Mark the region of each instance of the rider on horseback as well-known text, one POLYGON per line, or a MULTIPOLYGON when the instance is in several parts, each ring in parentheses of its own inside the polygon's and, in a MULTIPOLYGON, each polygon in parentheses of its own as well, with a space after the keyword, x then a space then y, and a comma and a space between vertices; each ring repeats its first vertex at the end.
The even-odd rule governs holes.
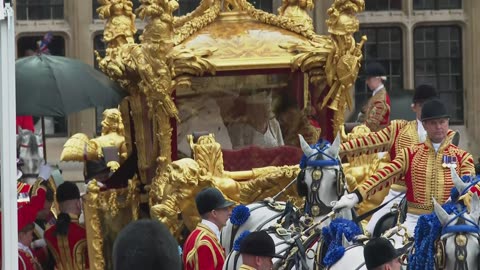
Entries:
POLYGON ((404 179, 407 189, 406 197, 408 208, 407 216, 404 223, 410 235, 414 234, 415 226, 420 215, 432 212, 433 208, 432 197, 443 204, 449 197, 453 185, 450 168, 455 168, 460 176, 474 174, 474 167, 472 155, 457 147, 447 140, 449 129, 449 117, 446 106, 440 100, 434 99, 426 102, 423 106, 421 119, 428 136, 425 142, 401 150, 393 161, 377 172, 366 181, 357 187, 353 193, 345 195, 336 203, 333 209, 338 210, 342 208, 352 208, 361 201, 392 184, 404 179))
MULTIPOLYGON (((390 160, 394 160, 401 150, 419 143, 423 143, 426 139, 426 132, 421 121, 421 110, 423 105, 426 101, 436 97, 437 93, 433 87, 428 85, 420 85, 415 90, 411 107, 416 114, 416 120, 411 121, 401 120, 393 120, 388 127, 377 132, 371 133, 364 137, 350 140, 341 144, 340 156, 355 157, 362 155, 366 155, 383 152, 388 152, 390 160)), ((394 203, 399 205, 402 199, 399 195, 406 190, 404 178, 400 178, 399 181, 391 186, 388 194, 381 204, 390 201, 389 203, 374 214, 370 220, 366 229, 373 235, 377 223, 383 216, 389 213, 394 203)), ((456 133, 450 129, 447 134, 447 140, 451 140, 456 133)))

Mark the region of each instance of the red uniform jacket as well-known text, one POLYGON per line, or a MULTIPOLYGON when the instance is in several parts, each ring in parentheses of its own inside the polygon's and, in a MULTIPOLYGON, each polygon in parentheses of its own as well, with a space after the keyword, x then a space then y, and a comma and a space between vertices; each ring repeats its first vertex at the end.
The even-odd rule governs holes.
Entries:
MULTIPOLYGON (((383 152, 388 152, 390 156, 391 161, 395 159, 402 149, 408 148, 420 143, 420 139, 418 135, 417 125, 417 120, 410 121, 402 120, 392 120, 389 126, 377 132, 373 132, 363 137, 350 140, 341 144, 340 151, 340 156, 355 157, 383 152)), ((451 142, 456 132, 449 130, 447 134, 446 142, 451 142)), ((405 183, 403 177, 395 184, 397 185, 405 187, 405 183)), ((399 190, 397 186, 397 191, 404 191, 404 188, 399 190)))
POLYGON ((370 98, 367 104, 363 107, 361 111, 361 115, 358 120, 366 125, 371 131, 375 132, 385 127, 389 124, 390 118, 390 98, 384 87, 380 91, 370 98))
POLYGON ((432 196, 442 205, 449 198, 453 183, 451 176, 450 168, 444 165, 455 165, 458 176, 469 175, 474 175, 474 168, 472 155, 450 143, 449 141, 444 141, 436 153, 429 139, 424 143, 418 144, 411 147, 402 149, 391 163, 379 170, 361 185, 356 189, 357 193, 364 199, 404 177, 407 188, 406 196, 408 207, 408 212, 414 214, 424 214, 433 212, 433 207, 432 196))
MULTIPOLYGON (((18 206, 17 214, 18 216, 18 226, 19 226, 18 230, 21 230, 26 224, 33 223, 37 214, 44 206, 46 195, 46 191, 44 187, 39 186, 39 188, 33 192, 29 203, 26 203, 18 206)), ((1 247, 2 239, 0 232, 0 263, 2 260, 2 245, 1 247)), ((2 223, 1 217, 0 213, 0 228, 2 223)))
POLYGON ((18 252, 19 255, 18 260, 19 258, 18 264, 19 270, 40 270, 41 268, 39 265, 39 264, 35 257, 32 257, 29 253, 19 249, 18 252))
POLYGON ((184 245, 183 256, 184 270, 222 270, 225 259, 225 252, 215 234, 206 226, 200 223, 196 228, 189 236, 184 245))
POLYGON ((89 269, 86 235, 86 231, 84 227, 78 223, 78 218, 70 215, 71 219, 71 223, 70 223, 67 236, 56 236, 55 233, 57 225, 54 225, 46 230, 44 235, 47 245, 55 260, 56 264, 56 269, 61 270, 82 270, 89 269))

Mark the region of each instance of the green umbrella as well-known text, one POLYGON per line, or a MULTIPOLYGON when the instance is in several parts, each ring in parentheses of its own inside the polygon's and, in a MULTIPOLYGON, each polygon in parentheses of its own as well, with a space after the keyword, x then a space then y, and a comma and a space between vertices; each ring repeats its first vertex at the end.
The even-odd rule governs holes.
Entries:
POLYGON ((36 55, 17 60, 15 65, 16 73, 16 114, 21 115, 44 116, 56 116, 60 117, 92 107, 116 107, 122 99, 127 93, 113 81, 103 74, 92 67, 82 62, 65 57, 45 55, 36 55))

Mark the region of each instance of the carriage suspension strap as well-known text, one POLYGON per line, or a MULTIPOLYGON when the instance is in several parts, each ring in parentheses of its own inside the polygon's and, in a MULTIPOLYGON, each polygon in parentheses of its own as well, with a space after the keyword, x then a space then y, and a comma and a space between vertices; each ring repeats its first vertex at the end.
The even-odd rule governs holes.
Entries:
POLYGON ((353 219, 354 222, 357 223, 372 215, 378 211, 382 208, 389 204, 389 203, 402 196, 406 194, 403 192, 399 194, 398 194, 386 202, 382 204, 371 210, 370 210, 363 214, 353 219))

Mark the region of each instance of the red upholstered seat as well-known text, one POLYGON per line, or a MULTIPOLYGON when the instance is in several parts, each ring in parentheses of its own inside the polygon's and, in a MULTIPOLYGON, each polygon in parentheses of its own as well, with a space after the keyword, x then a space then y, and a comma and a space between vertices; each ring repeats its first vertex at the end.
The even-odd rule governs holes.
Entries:
POLYGON ((237 171, 248 170, 261 167, 272 166, 294 165, 299 164, 301 158, 303 154, 302 150, 299 148, 291 146, 284 146, 268 148, 264 148, 252 145, 250 146, 234 150, 228 150, 222 149, 224 164, 224 169, 228 171, 237 171))

